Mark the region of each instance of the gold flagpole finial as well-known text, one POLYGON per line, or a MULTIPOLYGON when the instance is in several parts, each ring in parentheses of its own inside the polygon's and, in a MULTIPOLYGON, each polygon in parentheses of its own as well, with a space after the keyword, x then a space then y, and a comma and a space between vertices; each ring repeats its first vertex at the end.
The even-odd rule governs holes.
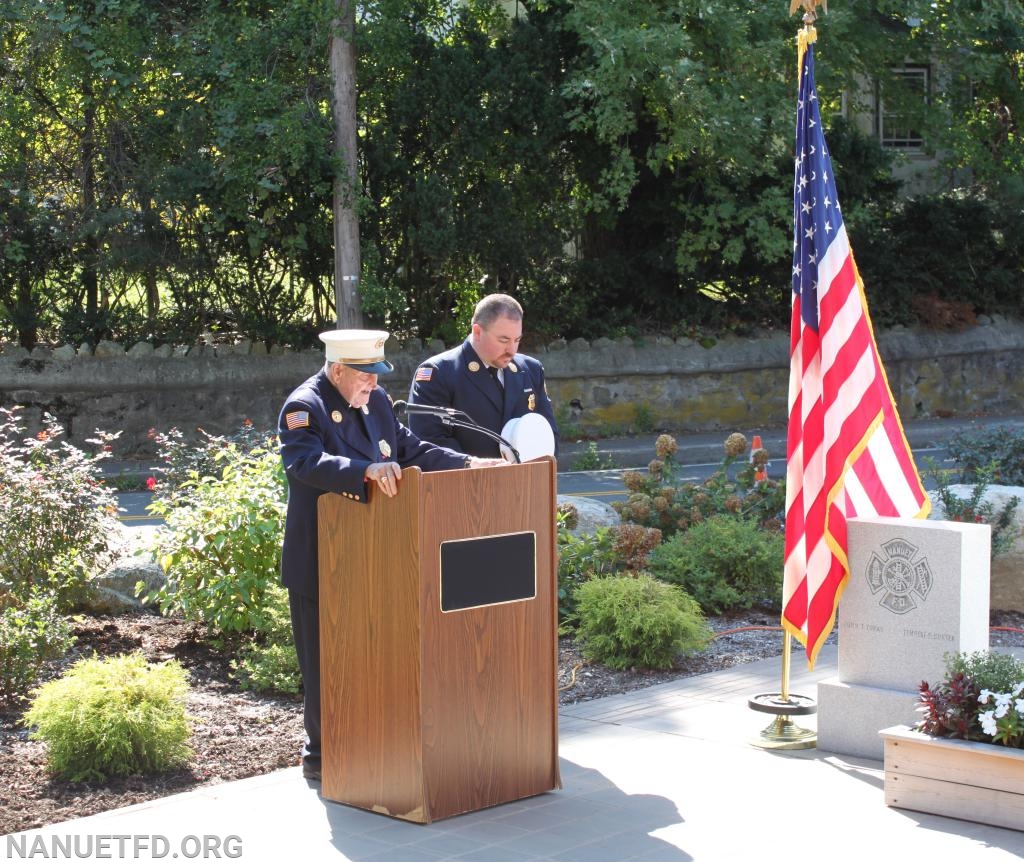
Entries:
POLYGON ((816 7, 820 6, 827 15, 827 0, 791 0, 789 14, 792 15, 802 7, 805 11, 803 17, 803 28, 798 35, 798 41, 800 48, 798 55, 802 58, 806 46, 816 41, 816 30, 814 26, 816 19, 816 7))
POLYGON ((815 8, 820 5, 827 15, 827 0, 791 0, 789 14, 793 15, 799 8, 803 7, 805 11, 805 21, 808 14, 813 22, 815 16, 815 8))

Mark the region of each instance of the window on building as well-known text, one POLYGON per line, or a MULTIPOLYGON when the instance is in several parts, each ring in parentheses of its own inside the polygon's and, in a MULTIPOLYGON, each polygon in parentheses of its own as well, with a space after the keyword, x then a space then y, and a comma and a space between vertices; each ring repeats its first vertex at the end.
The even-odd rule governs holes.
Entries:
POLYGON ((896 79, 893 85, 899 92, 898 98, 894 97, 887 103, 880 94, 877 100, 877 126, 882 146, 906 151, 920 149, 923 145, 923 138, 917 127, 917 112, 913 110, 914 103, 927 104, 929 100, 930 86, 930 76, 929 67, 924 65, 908 65, 891 71, 896 79))

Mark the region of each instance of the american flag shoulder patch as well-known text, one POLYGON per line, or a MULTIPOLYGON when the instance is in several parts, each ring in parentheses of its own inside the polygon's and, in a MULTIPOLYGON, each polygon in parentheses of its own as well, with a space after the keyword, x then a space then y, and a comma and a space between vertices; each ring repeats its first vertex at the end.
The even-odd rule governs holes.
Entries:
POLYGON ((418 382, 428 382, 431 380, 434 369, 432 366, 424 365, 417 369, 414 380, 418 382))
POLYGON ((285 414, 285 422, 286 426, 289 430, 293 430, 297 428, 306 427, 310 426, 309 411, 294 411, 285 414))

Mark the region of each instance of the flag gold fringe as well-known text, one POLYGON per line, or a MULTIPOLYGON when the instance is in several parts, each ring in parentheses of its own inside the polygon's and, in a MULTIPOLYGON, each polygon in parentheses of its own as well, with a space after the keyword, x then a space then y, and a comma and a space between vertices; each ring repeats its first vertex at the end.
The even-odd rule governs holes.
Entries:
MULTIPOLYGON (((802 73, 803 61, 808 46, 816 42, 817 38, 816 28, 810 23, 805 23, 805 26, 799 31, 797 36, 798 54, 798 81, 802 73)), ((814 18, 809 12, 805 19, 809 17, 814 18)))

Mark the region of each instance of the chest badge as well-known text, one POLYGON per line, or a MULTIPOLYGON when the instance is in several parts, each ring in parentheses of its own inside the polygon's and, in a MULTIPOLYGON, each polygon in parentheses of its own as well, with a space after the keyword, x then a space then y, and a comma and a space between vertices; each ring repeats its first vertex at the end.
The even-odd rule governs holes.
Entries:
POLYGON ((528 397, 527 406, 530 411, 534 411, 536 408, 536 397, 534 393, 531 393, 528 397))
POLYGON ((379 447, 380 451, 384 458, 390 458, 392 454, 392 450, 389 444, 386 440, 382 439, 379 442, 379 447))
POLYGON ((338 410, 334 410, 331 414, 332 420, 337 423, 341 423, 343 420, 343 414, 338 410))

